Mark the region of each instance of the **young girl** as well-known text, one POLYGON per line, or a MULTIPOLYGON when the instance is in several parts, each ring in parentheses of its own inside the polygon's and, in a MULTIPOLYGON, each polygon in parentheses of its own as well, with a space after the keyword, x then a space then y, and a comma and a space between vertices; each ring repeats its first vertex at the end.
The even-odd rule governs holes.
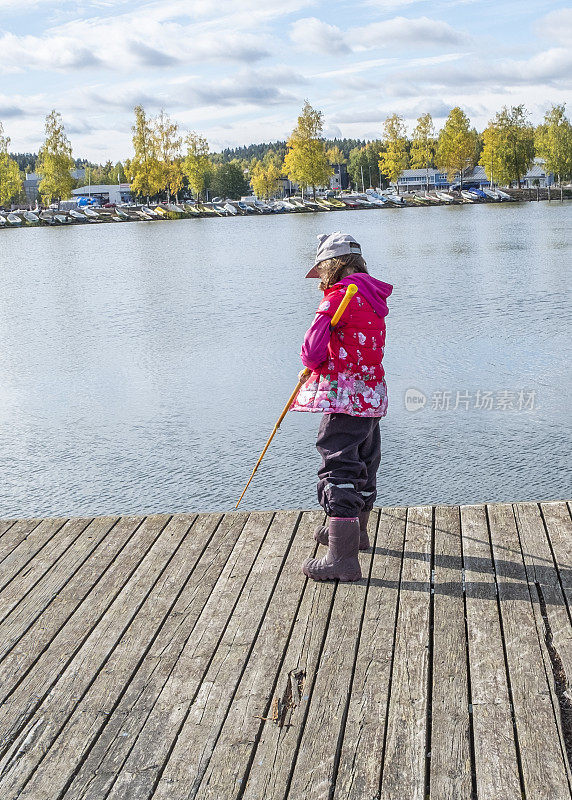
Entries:
POLYGON ((366 526, 376 495, 376 473, 381 459, 379 422, 387 409, 387 392, 382 363, 385 341, 385 316, 389 313, 386 300, 394 287, 369 275, 358 243, 352 236, 338 232, 320 236, 314 266, 305 277, 319 277, 324 296, 312 325, 305 336, 300 356, 305 368, 298 377, 307 378, 291 408, 298 411, 323 412, 316 443, 323 462, 318 472, 318 499, 329 518, 328 526, 316 528, 314 539, 328 547, 325 557, 306 560, 302 566, 303 573, 316 580, 338 579, 342 581, 360 580, 362 576, 357 550, 370 548, 366 526), (358 287, 358 291, 350 301, 336 327, 332 329, 330 323, 351 282, 358 287))

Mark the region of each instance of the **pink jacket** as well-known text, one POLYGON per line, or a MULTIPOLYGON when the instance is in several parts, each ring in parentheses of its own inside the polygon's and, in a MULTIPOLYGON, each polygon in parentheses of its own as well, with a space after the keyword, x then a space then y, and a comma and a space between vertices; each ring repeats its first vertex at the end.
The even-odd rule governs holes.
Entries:
POLYGON ((302 363, 313 372, 300 391, 291 410, 332 413, 347 413, 354 416, 385 416, 387 408, 387 391, 382 363, 385 343, 385 317, 388 312, 386 298, 391 294, 393 287, 364 273, 356 273, 343 279, 324 293, 324 298, 318 309, 314 322, 306 334, 301 352, 302 363), (358 285, 358 292, 350 302, 337 328, 330 330, 330 322, 350 283, 358 285))

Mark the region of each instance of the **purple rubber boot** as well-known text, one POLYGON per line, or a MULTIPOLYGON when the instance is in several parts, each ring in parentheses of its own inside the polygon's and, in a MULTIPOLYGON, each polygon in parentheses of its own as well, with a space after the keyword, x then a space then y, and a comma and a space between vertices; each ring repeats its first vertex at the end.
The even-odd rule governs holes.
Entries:
POLYGON ((302 570, 305 575, 315 580, 332 580, 337 579, 344 582, 360 580, 362 576, 358 555, 360 534, 359 521, 358 517, 346 518, 331 517, 329 522, 328 551, 322 559, 310 558, 302 564, 302 570))
MULTIPOLYGON (((370 544, 367 532, 367 526, 370 514, 370 510, 359 513, 358 517, 360 525, 360 535, 359 550, 367 550, 370 548, 370 544)), ((314 535, 314 539, 321 544, 328 546, 328 526, 318 526, 315 530, 314 535)))

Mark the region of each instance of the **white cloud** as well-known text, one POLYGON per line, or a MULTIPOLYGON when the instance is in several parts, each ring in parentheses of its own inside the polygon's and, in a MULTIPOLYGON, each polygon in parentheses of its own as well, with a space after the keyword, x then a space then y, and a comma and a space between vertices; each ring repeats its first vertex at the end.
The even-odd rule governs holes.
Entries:
POLYGON ((297 20, 291 27, 290 37, 294 44, 301 50, 313 53, 317 52, 333 56, 349 53, 351 49, 342 32, 338 27, 326 23, 314 17, 297 20))
POLYGON ((178 113, 192 107, 194 115, 210 108, 220 109, 221 116, 229 116, 229 108, 236 107, 243 113, 246 107, 264 107, 287 104, 302 104, 302 99, 284 89, 289 86, 303 85, 307 82, 305 78, 290 67, 283 65, 266 69, 243 68, 230 77, 207 81, 199 75, 179 77, 171 81, 156 81, 151 83, 146 80, 129 81, 116 86, 112 94, 100 87, 90 90, 84 97, 70 98, 74 107, 82 105, 86 111, 92 108, 115 108, 130 113, 135 105, 142 104, 152 113, 162 107, 178 113))
POLYGON ((143 24, 130 26, 99 24, 81 26, 76 24, 68 35, 67 31, 73 26, 66 26, 66 35, 55 33, 42 36, 16 36, 9 32, 0 37, 0 51, 2 55, 0 71, 10 72, 33 69, 50 70, 87 69, 95 66, 126 70, 142 66, 154 68, 177 64, 219 61, 251 62, 268 56, 270 51, 264 44, 263 37, 235 32, 207 32, 194 35, 180 24, 153 28, 143 24))
POLYGON ((539 33, 554 42, 569 46, 570 48, 572 41, 572 8, 565 8, 551 12, 537 23, 539 33))
POLYGON ((354 50, 369 49, 383 47, 395 47, 401 44, 411 48, 425 47, 433 48, 445 45, 454 45, 467 44, 471 38, 465 33, 455 29, 446 22, 423 17, 411 19, 403 17, 396 17, 392 19, 354 28, 350 32, 351 38, 355 45, 354 50))
MULTIPOLYGON (((480 87, 487 90, 508 91, 513 87, 526 86, 550 85, 563 88, 572 86, 572 50, 568 48, 552 48, 543 52, 536 54, 525 60, 501 59, 496 60, 475 56, 451 67, 444 68, 437 66, 415 74, 414 81, 419 85, 428 85, 436 87, 453 87, 469 89, 475 91, 480 87)), ((402 71, 394 76, 405 80, 410 77, 408 71, 402 71)))
MULTIPOLYGON (((220 0, 215 8, 210 0, 200 0, 190 3, 186 0, 165 0, 137 5, 119 13, 114 5, 87 1, 88 6, 100 5, 107 12, 91 17, 81 16, 47 29, 40 35, 19 35, 6 31, 0 37, 0 72, 22 72, 31 69, 52 70, 81 69, 97 65, 115 70, 127 70, 139 67, 158 68, 190 63, 250 63, 270 56, 277 43, 266 28, 274 20, 313 4, 314 0, 291 0, 287 6, 262 0, 242 0, 239 8, 234 0, 220 0)), ((13 0, 0 0, 9 4, 13 0)))
POLYGON ((366 0, 365 5, 369 6, 384 12, 391 11, 422 2, 426 2, 428 0, 366 0))

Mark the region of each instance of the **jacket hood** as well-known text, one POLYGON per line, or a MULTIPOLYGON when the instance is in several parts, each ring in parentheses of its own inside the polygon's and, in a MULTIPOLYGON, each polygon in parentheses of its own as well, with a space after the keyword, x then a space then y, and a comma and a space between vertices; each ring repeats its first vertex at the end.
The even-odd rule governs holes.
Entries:
POLYGON ((355 273, 340 280, 336 285, 346 287, 353 282, 357 286, 360 293, 370 304, 375 312, 381 317, 385 316, 390 312, 385 298, 389 297, 393 290, 392 285, 377 279, 366 273, 355 273))

